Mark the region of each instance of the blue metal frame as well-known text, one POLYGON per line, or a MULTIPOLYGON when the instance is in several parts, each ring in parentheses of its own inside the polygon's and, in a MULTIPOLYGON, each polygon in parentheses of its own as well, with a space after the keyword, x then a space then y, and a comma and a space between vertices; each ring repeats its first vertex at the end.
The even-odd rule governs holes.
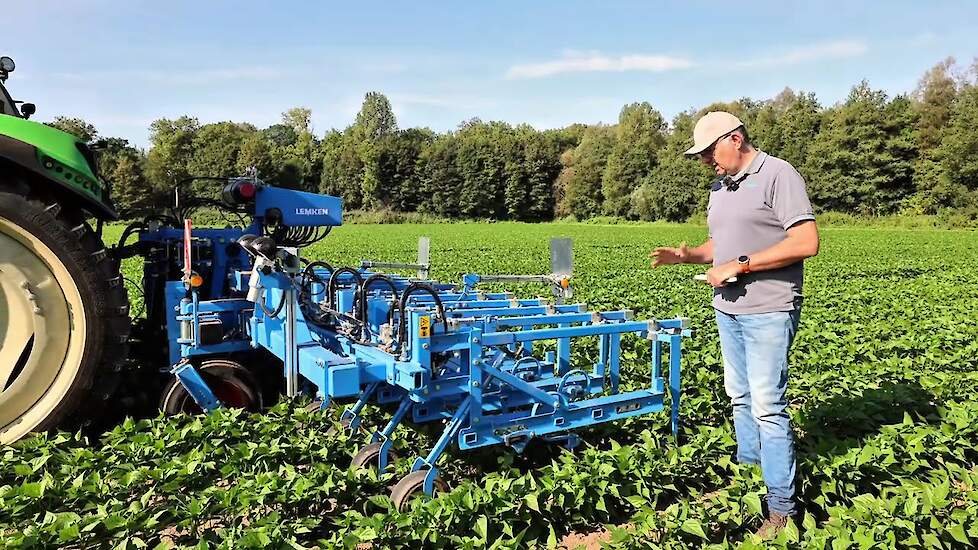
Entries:
MULTIPOLYGON (((167 326, 174 372, 205 410, 214 410, 213 395, 188 361, 195 357, 263 349, 282 361, 284 377, 291 382, 289 395, 308 387, 325 401, 354 397, 357 401, 341 415, 353 430, 361 424, 361 410, 369 403, 399 403, 396 411, 383 429, 372 432, 371 441, 382 443, 377 466, 387 468, 394 430, 408 417, 415 423, 448 421, 429 454, 415 459, 411 470, 428 469, 424 489, 430 493, 437 473, 436 462, 453 441, 463 450, 503 443, 521 452, 529 441, 537 437, 574 447, 579 439, 570 432, 593 425, 669 409, 673 436, 678 435, 682 339, 692 334, 685 319, 633 320, 629 311, 589 312, 583 304, 552 304, 542 299, 515 299, 508 293, 483 293, 476 288, 480 276, 467 274, 459 287, 430 280, 421 281, 434 289, 444 309, 444 318, 439 318, 434 296, 420 291, 406 301, 403 327, 392 313, 396 298, 389 285, 373 285, 365 293, 367 319, 352 321, 358 314, 356 278, 352 273, 341 273, 326 324, 307 319, 301 306, 320 308, 328 296, 322 283, 312 289, 311 303, 298 304, 297 273, 283 270, 257 274, 267 310, 280 310, 273 316, 245 298, 252 271, 231 253, 211 264, 212 282, 206 294, 174 280, 166 284, 167 326), (623 334, 649 340, 649 385, 621 392, 621 350, 623 334), (572 364, 572 346, 590 336, 598 339, 597 362, 586 367, 572 364), (218 323, 232 336, 206 344, 199 340, 201 323, 218 323), (541 342, 555 342, 550 351, 538 353, 541 342), (670 357, 666 377, 663 363, 665 352, 670 357)), ((279 189, 259 191, 259 212, 280 209, 291 220, 320 217, 318 224, 339 225, 337 199, 279 189)), ((194 238, 236 240, 242 230, 195 230, 194 238)), ((398 296, 419 280, 387 273, 398 296)), ((161 230, 141 237, 176 239, 178 230, 161 230)), ((376 273, 363 268, 356 270, 362 281, 376 273)), ((315 270, 322 281, 330 278, 329 270, 315 270)), ((260 217, 251 230, 260 229, 260 217)))

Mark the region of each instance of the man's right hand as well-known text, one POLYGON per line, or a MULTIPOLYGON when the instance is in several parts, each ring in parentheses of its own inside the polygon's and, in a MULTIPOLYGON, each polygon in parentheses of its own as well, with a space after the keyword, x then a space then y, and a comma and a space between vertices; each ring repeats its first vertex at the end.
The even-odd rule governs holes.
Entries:
POLYGON ((659 247, 652 251, 649 256, 653 258, 652 267, 657 267, 661 265, 669 265, 685 263, 688 261, 690 252, 684 241, 678 248, 668 247, 659 247))

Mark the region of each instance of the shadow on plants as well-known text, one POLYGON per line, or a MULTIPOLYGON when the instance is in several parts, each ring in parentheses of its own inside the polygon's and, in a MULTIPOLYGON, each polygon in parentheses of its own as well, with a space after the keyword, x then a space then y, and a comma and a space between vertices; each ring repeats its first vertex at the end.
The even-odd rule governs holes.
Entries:
POLYGON ((870 388, 854 395, 841 395, 816 404, 813 409, 800 411, 795 420, 801 428, 803 434, 798 443, 799 454, 842 454, 852 447, 861 445, 862 438, 877 433, 882 426, 902 422, 905 413, 923 418, 936 420, 935 396, 915 382, 884 382, 877 388, 870 388))

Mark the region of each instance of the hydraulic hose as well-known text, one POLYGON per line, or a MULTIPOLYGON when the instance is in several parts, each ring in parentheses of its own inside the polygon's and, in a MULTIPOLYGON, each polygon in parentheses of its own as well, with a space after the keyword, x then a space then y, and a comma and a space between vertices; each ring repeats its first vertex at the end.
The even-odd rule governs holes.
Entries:
POLYGON ((391 289, 394 300, 394 304, 397 304, 399 298, 395 284, 389 276, 378 273, 370 276, 364 281, 360 288, 359 305, 359 318, 364 324, 365 330, 368 330, 369 325, 368 321, 367 294, 371 285, 375 282, 385 283, 391 289))
POLYGON ((282 310, 286 301, 287 296, 287 292, 283 290, 282 296, 278 305, 274 311, 270 311, 267 307, 265 303, 265 299, 266 293, 263 292, 261 298, 259 298, 258 303, 263 313, 268 317, 273 318, 277 317, 282 310))
POLYGON ((397 340, 399 348, 403 349, 404 341, 406 337, 406 310, 407 302, 411 294, 418 292, 423 292, 432 296, 436 305, 437 311, 442 320, 444 326, 447 331, 447 319, 442 302, 435 289, 430 284, 419 282, 413 282, 406 288, 401 296, 399 311, 398 340, 397 340))
POLYGON ((330 309, 335 309, 335 294, 336 288, 339 283, 339 275, 345 273, 350 273, 357 282, 355 291, 358 291, 363 284, 363 277, 358 271, 350 267, 340 267, 331 272, 327 285, 327 302, 330 309))

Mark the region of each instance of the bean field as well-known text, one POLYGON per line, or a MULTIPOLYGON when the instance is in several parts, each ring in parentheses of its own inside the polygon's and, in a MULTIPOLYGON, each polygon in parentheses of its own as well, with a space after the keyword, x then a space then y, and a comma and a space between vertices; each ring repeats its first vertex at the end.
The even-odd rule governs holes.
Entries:
MULTIPOLYGON (((702 266, 649 267, 648 251, 657 246, 702 242, 706 228, 690 225, 491 224, 462 223, 439 225, 353 225, 341 227, 302 254, 338 265, 357 265, 361 259, 413 261, 419 235, 431 236, 433 278, 457 283, 462 273, 538 273, 548 270, 548 238, 561 235, 574 239, 574 300, 596 310, 633 309, 637 318, 690 317, 695 337, 684 341, 682 425, 678 442, 671 438, 667 413, 606 424, 581 433, 584 443, 573 452, 534 444, 522 456, 506 449, 447 453, 440 465, 451 490, 431 500, 417 500, 405 514, 392 508, 388 489, 437 438, 437 431, 398 428, 394 474, 349 469, 350 456, 365 442, 363 433, 326 436, 338 413, 307 413, 304 402, 278 404, 261 416, 226 409, 213 415, 127 420, 95 440, 68 433, 38 435, 0 450, 0 547, 9 548, 58 547, 166 548, 170 547, 523 548, 575 547, 645 548, 756 547, 749 535, 761 521, 764 486, 758 468, 738 465, 709 287, 691 280, 702 266)), ((974 232, 826 228, 820 254, 806 263, 805 300, 800 327, 791 356, 789 398, 797 445, 801 516, 768 547, 842 548, 962 548, 978 542, 978 240, 974 232)), ((624 389, 648 384, 647 342, 624 339, 624 389)), ((509 285, 505 289, 526 297, 547 295, 543 286, 509 285)), ((575 362, 590 369, 590 350, 574 349, 575 362)), ((366 421, 372 425, 385 421, 388 411, 370 409, 366 421)), ((125 263, 126 277, 139 281, 139 261, 125 263)), ((106 242, 118 240, 121 226, 106 229, 106 242)), ((134 313, 139 310, 139 294, 130 290, 134 313)))

